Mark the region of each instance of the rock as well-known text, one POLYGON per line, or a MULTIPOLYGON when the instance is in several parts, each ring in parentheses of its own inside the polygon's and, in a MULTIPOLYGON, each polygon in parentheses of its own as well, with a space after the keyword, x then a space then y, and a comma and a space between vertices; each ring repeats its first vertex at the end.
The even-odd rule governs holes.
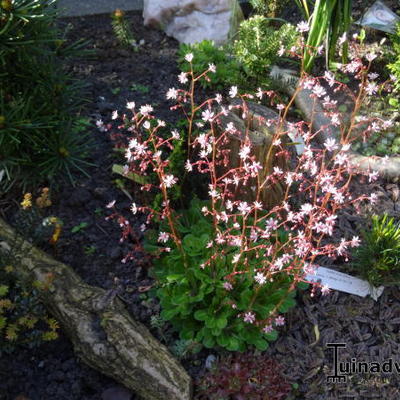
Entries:
POLYGON ((125 388, 121 386, 116 386, 105 390, 102 394, 101 397, 102 400, 131 400, 132 396, 131 392, 125 388))
POLYGON ((242 12, 237 0, 216 0, 212 2, 205 0, 144 0, 144 7, 143 16, 145 25, 163 29, 167 35, 172 36, 180 42, 187 43, 192 43, 199 42, 206 39, 215 41, 216 44, 222 44, 227 41, 230 36, 236 32, 238 24, 243 17, 242 12))
POLYGON ((206 358, 205 364, 205 368, 209 370, 211 370, 217 359, 215 355, 211 354, 206 358))

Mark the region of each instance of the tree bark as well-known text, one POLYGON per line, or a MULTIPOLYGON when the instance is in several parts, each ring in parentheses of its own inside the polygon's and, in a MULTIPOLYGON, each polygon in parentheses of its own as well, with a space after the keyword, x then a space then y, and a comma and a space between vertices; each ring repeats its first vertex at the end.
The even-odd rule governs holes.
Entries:
POLYGON ((85 284, 72 269, 64 264, 55 260, 23 239, 10 226, 0 219, 0 252, 11 253, 16 273, 25 279, 36 280, 45 283, 52 276, 50 289, 41 292, 43 303, 59 322, 63 330, 72 341, 76 354, 88 365, 104 374, 113 378, 137 393, 139 397, 145 400, 191 400, 191 379, 181 365, 174 359, 165 346, 158 342, 143 325, 132 318, 122 303, 112 292, 85 284))

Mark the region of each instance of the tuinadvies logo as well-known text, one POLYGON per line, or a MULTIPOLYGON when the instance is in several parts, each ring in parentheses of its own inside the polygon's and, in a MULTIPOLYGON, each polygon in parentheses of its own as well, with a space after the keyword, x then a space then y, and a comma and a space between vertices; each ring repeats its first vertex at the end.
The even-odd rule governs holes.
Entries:
POLYGON ((349 361, 339 361, 339 355, 340 349, 346 348, 346 343, 327 343, 327 347, 333 349, 333 374, 327 376, 327 383, 346 383, 348 374, 349 375, 365 373, 374 374, 391 374, 395 373, 400 374, 400 361, 395 361, 391 358, 381 362, 367 362, 359 361, 355 358, 353 358, 349 361))

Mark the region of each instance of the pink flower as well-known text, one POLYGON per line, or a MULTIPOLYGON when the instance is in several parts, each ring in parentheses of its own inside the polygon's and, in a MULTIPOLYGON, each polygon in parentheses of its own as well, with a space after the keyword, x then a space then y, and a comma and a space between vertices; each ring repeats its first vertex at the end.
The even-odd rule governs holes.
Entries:
POLYGON ((259 285, 263 285, 267 280, 264 274, 263 274, 259 272, 255 275, 254 279, 259 285))
POLYGON ((324 284, 324 286, 323 284, 321 288, 321 292, 323 295, 327 295, 330 291, 330 289, 328 285, 324 284))
POLYGON ((301 33, 308 32, 310 28, 309 29, 309 24, 305 21, 301 21, 301 22, 297 24, 297 31, 301 33))
POLYGON ((169 239, 169 234, 165 232, 160 232, 159 234, 158 241, 164 243, 166 243, 169 239))
POLYGON ((285 109, 285 105, 283 104, 279 104, 275 107, 280 111, 283 111, 285 109))
POLYGON ((312 90, 313 94, 317 96, 317 97, 321 97, 326 95, 326 91, 325 90, 322 86, 317 84, 317 85, 314 86, 312 90))
POLYGON ((379 173, 376 171, 374 171, 368 174, 369 182, 369 183, 373 182, 377 180, 379 176, 379 173))
POLYGON ((270 325, 266 325, 263 329, 263 332, 267 334, 273 331, 273 327, 270 323, 270 325))
POLYGON ((244 160, 249 156, 250 152, 250 146, 247 145, 242 147, 239 153, 239 157, 243 160, 244 160))
POLYGON ((177 177, 176 179, 173 175, 166 175, 163 180, 163 184, 168 188, 172 187, 177 181, 177 177))
POLYGON ((216 66, 214 64, 210 63, 208 66, 209 71, 213 73, 216 73, 216 66))
POLYGON ((132 110, 135 108, 135 102, 131 101, 133 102, 127 102, 126 107, 127 109, 132 110))
POLYGON ((328 138, 324 143, 325 148, 329 151, 333 151, 339 148, 338 147, 338 146, 335 139, 333 138, 328 138))
POLYGON ((372 95, 377 93, 378 85, 374 82, 370 82, 365 88, 365 90, 368 95, 372 95))
POLYGON ((376 193, 372 193, 369 197, 369 200, 371 204, 375 204, 377 202, 378 196, 376 193))
POLYGON ((183 72, 182 72, 178 75, 178 79, 180 83, 184 84, 188 82, 188 80, 187 73, 183 72))
POLYGON ((283 316, 279 316, 275 318, 275 322, 274 320, 276 326, 283 326, 285 323, 285 318, 283 316))
POLYGON ((234 288, 233 287, 231 283, 226 281, 226 282, 223 283, 223 288, 228 291, 230 291, 234 288))
POLYGON ((252 324, 254 323, 256 318, 255 319, 255 314, 252 312, 246 312, 243 319, 244 321, 244 322, 252 324))
POLYGON ((350 243, 351 247, 356 247, 360 246, 361 242, 360 238, 357 236, 353 236, 353 238, 352 238, 350 243))
POLYGON ((233 86, 230 88, 229 95, 232 98, 236 97, 236 96, 238 92, 238 90, 237 86, 233 86))
POLYGON ((185 164, 185 169, 189 172, 191 172, 193 169, 193 167, 191 163, 190 164, 190 160, 187 160, 185 164))
POLYGON ((151 113, 153 111, 153 107, 150 105, 146 104, 146 105, 140 107, 140 113, 145 116, 149 115, 149 113, 151 113))
POLYGON ((171 88, 167 91, 166 98, 169 99, 177 99, 178 95, 178 90, 175 89, 175 88, 171 88))
POLYGON ((335 83, 335 78, 333 74, 329 71, 325 71, 324 75, 324 79, 326 80, 330 87, 332 87, 335 83))
POLYGON ((244 215, 250 211, 251 209, 251 208, 248 204, 247 202, 240 202, 240 203, 238 207, 238 211, 243 215, 244 215))
POLYGON ((210 121, 210 123, 213 119, 214 115, 214 113, 212 112, 208 109, 203 112, 202 113, 202 117, 203 121, 207 122, 210 121))
POLYGON ((192 63, 193 57, 194 57, 192 53, 189 53, 185 55, 185 60, 190 63, 191 61, 192 63))

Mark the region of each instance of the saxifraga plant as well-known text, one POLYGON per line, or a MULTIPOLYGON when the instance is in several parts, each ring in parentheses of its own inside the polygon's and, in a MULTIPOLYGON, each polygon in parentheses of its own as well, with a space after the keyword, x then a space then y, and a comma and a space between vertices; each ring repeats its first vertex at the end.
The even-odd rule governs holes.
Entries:
MULTIPOLYGON (((132 115, 113 113, 118 129, 127 135, 124 173, 147 177, 155 175, 157 179, 140 184, 142 190, 150 194, 163 196, 160 209, 131 203, 132 214, 142 212, 148 216, 141 229, 147 232, 147 249, 155 255, 153 273, 157 280, 156 294, 162 303, 162 316, 178 330, 182 339, 200 343, 208 347, 218 346, 233 351, 255 346, 259 349, 266 349, 269 341, 277 338, 277 328, 285 323, 284 313, 295 304, 295 291, 307 283, 305 275, 315 273, 319 256, 346 257, 350 248, 360 245, 359 237, 342 237, 339 242, 332 238, 339 210, 359 207, 361 201, 377 201, 376 193, 355 197, 350 194, 350 184, 354 175, 359 173, 353 167, 349 153, 356 136, 353 131, 356 127, 355 119, 366 96, 371 95, 369 70, 370 62, 366 65, 357 56, 342 70, 356 75, 361 83, 358 94, 353 94, 355 102, 350 123, 340 112, 335 101, 329 97, 323 85, 327 84, 334 90, 350 91, 329 72, 322 77, 313 78, 302 72, 298 88, 286 105, 276 92, 259 90, 254 94, 241 94, 237 86, 231 86, 227 99, 219 94, 196 104, 195 85, 208 74, 215 74, 215 65, 200 74, 182 72, 178 78, 184 88, 167 90, 167 98, 177 102, 171 109, 182 110, 188 121, 185 136, 174 130, 165 136, 166 122, 155 117, 150 104, 138 106, 132 101, 126 105, 132 115), (251 140, 253 132, 246 124, 237 124, 237 119, 226 120, 234 110, 244 118, 249 112, 249 98, 267 102, 279 112, 275 118, 259 118, 259 124, 269 127, 271 138, 261 163, 257 158, 255 144, 251 140), (323 99, 326 114, 330 119, 322 130, 311 132, 311 122, 286 123, 290 106, 301 88, 309 88, 311 98, 323 99), (191 201, 190 207, 183 209, 169 195, 179 182, 184 189, 188 180, 204 185, 204 199, 191 201), (183 139, 186 150, 185 173, 178 177, 173 174, 168 156, 183 139), (294 157, 285 139, 290 129, 302 137, 305 144, 304 153, 294 157), (285 183, 285 189, 276 206, 268 207, 261 194, 271 191, 277 181, 285 183), (275 148, 277 155, 293 159, 292 170, 285 171, 277 166, 270 168, 275 148), (327 125, 341 136, 323 138, 321 145, 315 146, 315 136, 324 135, 327 125), (238 165, 229 167, 231 158, 239 159, 238 165), (240 192, 239 187, 247 188, 246 193, 240 192), (148 229, 151 222, 156 230, 148 229)), ((107 207, 114 212, 107 218, 117 220, 122 229, 122 241, 132 236, 134 229, 128 218, 118 212, 113 200, 107 207)), ((385 127, 388 122, 377 118, 371 118, 362 122, 367 132, 385 127)), ((329 292, 329 287, 316 283, 312 290, 320 288, 324 294, 329 292)), ((190 65, 195 59, 190 52, 184 58, 190 65)), ((377 178, 377 173, 367 171, 370 182, 377 178)), ((125 262, 136 257, 133 251, 124 257, 125 262)), ((301 57, 303 53, 301 47, 297 52, 289 51, 301 57)))
POLYGON ((353 265, 355 269, 360 275, 374 286, 385 285, 392 285, 400 283, 400 224, 387 215, 379 216, 374 215, 371 220, 372 222, 371 228, 362 232, 363 244, 353 252, 353 265))
POLYGON ((64 71, 62 60, 85 53, 85 42, 81 41, 69 44, 56 26, 55 0, 17 0, 2 2, 0 8, 0 75, 2 82, 0 90, 0 168, 5 173, 2 181, 3 189, 13 183, 26 187, 33 186, 56 177, 72 180, 75 172, 83 172, 88 163, 84 160, 89 149, 90 141, 86 133, 87 122, 78 116, 83 105, 82 90, 84 85, 73 78, 64 71))

